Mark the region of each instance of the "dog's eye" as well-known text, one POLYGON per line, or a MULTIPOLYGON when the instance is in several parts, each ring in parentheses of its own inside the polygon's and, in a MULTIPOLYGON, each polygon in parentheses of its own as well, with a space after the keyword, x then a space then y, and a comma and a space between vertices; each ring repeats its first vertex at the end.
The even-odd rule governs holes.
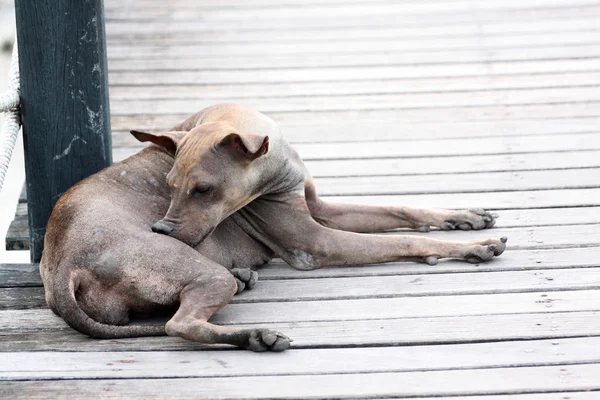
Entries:
POLYGON ((205 185, 197 185, 194 189, 192 193, 195 196, 200 196, 205 194, 209 192, 213 188, 209 185, 203 184, 205 185))

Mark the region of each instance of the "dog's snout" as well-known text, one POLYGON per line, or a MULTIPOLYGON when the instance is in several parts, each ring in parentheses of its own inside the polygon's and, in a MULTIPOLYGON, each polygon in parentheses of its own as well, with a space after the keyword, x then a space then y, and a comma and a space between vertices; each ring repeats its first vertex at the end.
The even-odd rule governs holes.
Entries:
POLYGON ((158 220, 153 226, 152 224, 152 231, 156 233, 164 234, 165 235, 169 235, 174 229, 174 227, 170 224, 162 220, 158 220))

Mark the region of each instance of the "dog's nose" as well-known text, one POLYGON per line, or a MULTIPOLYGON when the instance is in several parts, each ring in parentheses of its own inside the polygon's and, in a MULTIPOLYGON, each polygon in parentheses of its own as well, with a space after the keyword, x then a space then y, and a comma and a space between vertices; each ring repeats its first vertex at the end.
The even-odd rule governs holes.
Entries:
POLYGON ((162 234, 167 235, 169 235, 174 229, 174 227, 170 224, 162 220, 158 220, 151 228, 153 232, 162 234))

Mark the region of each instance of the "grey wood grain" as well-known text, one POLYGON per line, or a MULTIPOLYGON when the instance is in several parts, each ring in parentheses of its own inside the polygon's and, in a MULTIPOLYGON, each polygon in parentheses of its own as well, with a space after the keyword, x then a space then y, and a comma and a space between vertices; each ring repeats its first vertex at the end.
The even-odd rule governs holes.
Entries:
POLYGON ((187 351, 169 352, 27 352, 2 354, 3 362, 0 366, 0 380, 37 380, 62 379, 66 376, 75 379, 185 378, 247 376, 308 375, 347 373, 367 373, 487 368, 600 363, 600 337, 580 339, 566 339, 469 344, 460 345, 387 347, 343 349, 299 349, 280 354, 250 354, 242 350, 196 353, 187 351))
MULTIPOLYGON (((523 340, 570 338, 600 336, 600 311, 595 311, 572 312, 480 315, 440 317, 339 321, 316 321, 249 324, 242 326, 271 328, 285 333, 293 339, 292 348, 333 347, 357 347, 469 343, 523 340)), ((0 352, 39 351, 169 351, 178 350, 222 349, 226 346, 203 345, 171 337, 157 337, 109 340, 92 339, 68 327, 62 319, 48 310, 24 310, 12 315, 5 330, 0 338, 0 352)), ((6 315, 3 310, 0 315, 6 315)))
MULTIPOLYGON (((374 142, 318 143, 299 143, 292 146, 304 160, 351 160, 356 159, 436 157, 485 155, 560 152, 600 149, 600 140, 597 135, 585 133, 572 134, 554 135, 550 137, 527 136, 523 137, 502 137, 484 138, 450 139, 442 141, 427 139, 423 140, 374 142)), ((131 152, 138 151, 143 145, 137 144, 131 152)))
POLYGON ((589 188, 587 189, 549 190, 472 193, 427 194, 413 195, 343 196, 324 197, 325 200, 331 201, 362 204, 387 205, 406 205, 419 207, 464 208, 471 208, 475 205, 493 210, 512 209, 547 208, 563 207, 598 206, 597 198, 600 194, 600 188, 589 188))
POLYGON ((592 268, 585 269, 520 271, 510 272, 447 274, 396 276, 374 277, 322 278, 311 281, 295 279, 291 280, 263 281, 259 288, 237 295, 246 301, 284 301, 315 300, 336 298, 341 299, 376 297, 393 297, 435 295, 530 292, 567 289, 600 289, 600 269, 592 268))
POLYGON ((41 285, 41 281, 38 264, 0 264, 0 287, 16 287, 39 286, 41 285))
MULTIPOLYGON (((435 106, 419 108, 400 108, 388 110, 344 110, 338 111, 316 110, 309 110, 290 112, 275 112, 268 110, 262 110, 279 122, 294 123, 309 120, 314 123, 335 125, 335 121, 370 120, 377 119, 402 121, 406 123, 433 121, 440 123, 464 121, 521 120, 545 120, 549 118, 558 118, 565 119, 572 118, 591 117, 596 118, 600 116, 598 112, 598 102, 588 101, 554 104, 550 103, 542 104, 487 105, 459 107, 443 107, 435 106)), ((172 113, 168 115, 141 114, 131 115, 113 115, 112 120, 113 127, 119 130, 130 130, 133 125, 136 129, 153 130, 163 130, 174 126, 189 117, 189 113, 172 113)), ((244 104, 252 106, 252 102, 244 102, 244 104)))
MULTIPOLYGON (((252 56, 261 56, 267 54, 313 54, 377 52, 386 51, 395 52, 404 51, 409 53, 414 51, 450 49, 454 50, 473 49, 477 48, 476 38, 449 37, 445 38, 420 38, 416 40, 374 40, 366 39, 342 42, 334 42, 324 41, 317 43, 310 42, 296 43, 292 46, 284 43, 247 43, 243 44, 229 43, 208 43, 165 47, 158 44, 141 44, 134 47, 116 44, 112 45, 111 58, 143 57, 161 50, 165 57, 182 56, 187 52, 197 54, 208 52, 215 54, 232 54, 252 56)), ((571 45, 586 44, 590 43, 589 37, 591 32, 555 32, 544 35, 510 34, 486 38, 486 48, 490 49, 512 47, 538 47, 552 45, 558 42, 571 45), (519 40, 519 44, 515 45, 515 40, 519 40)))
MULTIPOLYGON (((309 69, 303 68, 236 70, 183 70, 174 75, 168 71, 154 70, 142 70, 138 71, 122 70, 115 71, 110 75, 116 77, 110 83, 115 85, 172 84, 180 85, 204 83, 209 84, 224 84, 237 82, 262 83, 319 82, 350 82, 359 80, 421 79, 446 77, 507 76, 505 75, 562 72, 591 71, 598 70, 599 60, 592 58, 576 60, 547 60, 543 62, 528 61, 496 62, 491 70, 484 64, 460 64, 430 65, 426 64, 416 65, 369 66, 365 67, 357 66, 352 68, 340 67, 314 68, 309 69)), ((303 48, 305 44, 284 45, 262 44, 267 50, 271 46, 283 46, 290 49, 303 48)), ((203 51, 199 48, 217 48, 210 45, 190 45, 190 51, 203 51)), ((563 88, 557 89, 557 97, 564 93, 573 95, 574 89, 563 88)), ((539 92, 543 93, 547 90, 540 89, 537 91, 528 93, 530 99, 539 92)), ((549 34, 542 37, 556 40, 557 36, 549 34)), ((245 49, 254 45, 237 45, 237 47, 245 49)), ((457 101, 463 101, 463 97, 456 93, 457 101)), ((346 106, 350 105, 340 97, 341 104, 346 106)), ((577 35, 587 39, 588 33, 577 35)), ((229 47, 236 46, 225 44, 218 47, 229 47)), ((441 93, 431 94, 441 98, 441 93)), ((376 42, 364 44, 370 46, 376 42)), ((320 48, 313 44, 312 48, 320 48)), ((142 44, 140 52, 144 51, 142 44)), ((314 98, 319 101, 319 95, 314 98)), ((381 99, 387 99, 382 94, 381 99)), ((332 47, 337 43, 330 43, 332 47)))
POLYGON ((0 288, 0 310, 19 310, 39 308, 47 308, 44 293, 44 287, 10 287, 8 288, 0 288))
MULTIPOLYGON (((242 298, 234 298, 231 304, 218 312, 211 320, 216 323, 228 325, 315 321, 352 321, 364 319, 421 318, 456 316, 537 313, 575 312, 600 310, 598 304, 600 296, 598 290, 565 290, 561 291, 521 293, 432 296, 388 298, 372 298, 335 300, 335 296, 322 301, 258 302, 248 303, 242 298)), ((10 321, 25 319, 36 319, 41 329, 61 327, 62 323, 57 326, 55 316, 46 310, 43 288, 18 288, 12 289, 15 299, 11 307, 0 307, 0 318, 6 330, 18 331, 23 328, 10 321), (36 300, 39 304, 33 308, 20 305, 31 299, 36 300)), ((1 294, 11 289, 0 289, 1 294)), ((144 323, 150 323, 154 320, 144 320, 144 323)))
POLYGON ((11 398, 19 396, 46 396, 51 393, 54 398, 70 398, 78 396, 93 396, 97 398, 161 398, 174 396, 178 398, 285 398, 363 398, 373 396, 407 397, 447 395, 500 394, 538 392, 542 390, 559 391, 573 391, 596 390, 600 387, 597 377, 600 372, 600 364, 586 364, 582 365, 442 371, 354 374, 301 375, 284 376, 236 377, 234 381, 224 378, 155 379, 134 380, 136 379, 7 382, 2 386, 4 394, 11 398))
MULTIPOLYGON (((364 276, 413 275, 471 273, 477 272, 481 273, 507 271, 519 271, 545 269, 564 269, 588 267, 597 267, 600 251, 598 247, 577 248, 546 249, 534 250, 512 250, 506 252, 492 263, 486 263, 475 266, 458 261, 441 262, 434 266, 412 263, 392 263, 381 265, 371 265, 366 268, 360 267, 349 267, 327 268, 308 271, 301 271, 293 269, 279 259, 275 259, 269 264, 259 269, 259 280, 298 279, 309 279, 323 277, 360 277, 364 276)), ((0 264, 0 288, 29 287, 40 287, 42 284, 37 264, 0 264)))
MULTIPOLYGON (((479 273, 404 275, 323 278, 315 279, 294 279, 264 280, 252 290, 243 292, 235 297, 235 302, 286 302, 343 299, 386 298, 480 294, 539 292, 566 290, 600 290, 600 270, 596 268, 574 268, 565 270, 559 269, 520 271, 508 271, 479 273)), ((42 305, 41 290, 29 289, 18 290, 4 287, 0 299, 8 308, 22 297, 25 309, 42 305)))
MULTIPOLYGON (((231 21, 246 20, 250 18, 274 20, 294 20, 300 17, 308 19, 325 19, 336 18, 343 19, 360 16, 367 17, 377 15, 392 15, 397 14, 425 19, 435 17, 451 18, 470 10, 468 1, 453 1, 451 2, 432 2, 380 3, 378 8, 371 7, 367 4, 348 4, 342 9, 336 4, 326 4, 298 9, 298 7, 244 7, 245 14, 241 14, 234 9, 229 9, 221 7, 211 8, 199 8, 155 7, 138 10, 127 8, 109 8, 107 16, 114 19, 128 19, 135 18, 139 20, 150 19, 161 19, 169 15, 171 23, 203 17, 207 21, 231 21)), ((547 0, 541 5, 537 3, 507 1, 500 3, 483 3, 477 10, 482 13, 490 13, 513 12, 519 10, 528 10, 534 6, 539 9, 565 6, 561 0, 547 0)), ((575 0, 571 3, 573 7, 590 5, 586 1, 575 0)))
MULTIPOLYGON (((596 133, 600 118, 572 118, 568 120, 553 118, 549 118, 542 122, 529 120, 519 121, 447 121, 443 124, 424 121, 420 122, 408 123, 397 118, 385 120, 375 120, 367 117, 353 120, 336 120, 325 125, 311 119, 303 121, 277 121, 286 140, 294 145, 298 143, 325 143, 332 142, 343 143, 347 142, 396 141, 455 139, 506 137, 544 136, 579 133, 596 133)), ((118 147, 128 147, 124 143, 138 144, 125 127, 120 130, 113 130, 113 144, 118 147)), ((163 89, 170 93, 184 89, 179 87, 170 87, 163 89)), ((154 128, 158 131, 168 130, 172 125, 164 125, 154 128)), ((150 88, 150 94, 155 96, 154 91, 161 88, 150 88)), ((138 90, 131 93, 136 96, 138 90)))
POLYGON ((299 272, 276 261, 261 270, 258 284, 212 317, 215 324, 273 327, 295 338, 292 351, 281 354, 255 354, 221 346, 201 345, 170 337, 111 340, 93 340, 72 329, 45 307, 37 266, 0 266, 0 397, 237 398, 441 398, 461 400, 589 400, 598 397, 600 319, 598 262, 600 237, 597 130, 600 119, 598 17, 600 5, 586 0, 508 0, 503 2, 356 0, 263 0, 215 2, 204 0, 136 0, 127 4, 106 0, 115 154, 118 160, 140 147, 126 132, 130 129, 166 130, 209 103, 237 101, 253 105, 275 118, 287 138, 300 150, 329 201, 459 208, 483 206, 499 212, 498 228, 485 232, 431 232, 429 237, 456 240, 508 235, 510 248, 494 262, 477 266, 445 261, 433 267, 410 263, 299 272))
MULTIPOLYGON (((472 15, 468 12, 458 14, 453 14, 451 19, 446 13, 439 14, 433 13, 421 14, 417 19, 415 15, 393 14, 386 13, 384 19, 379 15, 373 16, 369 15, 349 16, 342 18, 307 18, 281 19, 277 18, 262 20, 260 24, 247 20, 236 20, 235 29, 245 31, 261 30, 265 31, 278 30, 319 30, 327 27, 349 30, 360 27, 393 26, 420 27, 424 25, 442 24, 446 26, 469 25, 473 23, 472 15)), ((558 24, 566 19, 587 17, 596 13, 600 9, 597 5, 589 4, 584 7, 567 7, 563 2, 563 7, 546 7, 535 4, 528 9, 503 10, 490 13, 484 13, 478 12, 478 23, 509 21, 527 21, 531 23, 544 20, 555 20, 558 24)), ((146 20, 144 24, 134 24, 135 19, 123 19, 109 18, 110 30, 116 33, 162 32, 194 32, 210 30, 224 30, 222 21, 203 20, 203 24, 184 24, 164 18, 154 21, 146 20)))
MULTIPOLYGON (((461 25, 439 26, 435 25, 411 26, 384 26, 377 29, 372 29, 359 27, 345 30, 326 28, 315 30, 278 30, 277 35, 266 35, 264 28, 251 29, 211 30, 200 25, 196 31, 203 35, 193 35, 181 32, 166 32, 161 37, 161 43, 177 45, 206 42, 214 43, 279 42, 294 44, 298 42, 327 40, 332 41, 343 41, 353 39, 388 39, 411 40, 424 38, 471 37, 479 35, 481 32, 475 25, 461 25)), ((556 31, 556 20, 532 22, 528 21, 496 21, 481 24, 479 29, 485 29, 487 35, 494 36, 505 34, 545 34, 556 31)), ((576 32, 594 30, 599 27, 596 18, 577 18, 561 21, 561 32, 576 32)), ((151 33, 137 32, 131 32, 128 36, 115 32, 107 36, 111 43, 130 42, 134 37, 137 42, 153 42, 157 39, 151 33)), ((179 3, 177 8, 188 8, 191 6, 179 3)), ((349 60, 348 65, 353 65, 349 60)))
MULTIPOLYGON (((143 58, 122 59, 109 57, 109 67, 111 71, 154 70, 217 70, 279 68, 319 68, 344 65, 349 67, 366 66, 437 64, 464 64, 468 63, 528 61, 544 62, 549 60, 597 57, 599 50, 598 44, 590 43, 579 46, 564 48, 557 44, 526 49, 510 47, 497 49, 494 53, 484 55, 473 48, 459 51, 446 49, 431 51, 416 51, 404 54, 396 52, 368 52, 357 58, 355 54, 334 53, 329 55, 321 54, 306 54, 301 57, 283 54, 272 54, 259 58, 249 58, 245 56, 232 54, 215 55, 208 53, 201 64, 188 57, 177 57, 177 64, 170 63, 157 55, 150 54, 143 58)), ((221 32, 204 31, 202 35, 193 36, 188 32, 177 32, 163 33, 167 41, 174 37, 181 38, 182 42, 195 43, 210 41, 209 36, 225 41, 227 36, 221 32)), ((129 41, 134 37, 141 42, 153 41, 154 35, 145 33, 131 33, 124 39, 121 34, 109 35, 109 42, 129 41)), ((271 36, 271 41, 287 41, 290 35, 298 36, 302 32, 278 30, 276 35, 271 36), (284 39, 278 40, 279 35, 284 39)), ((323 29, 313 34, 334 35, 339 29, 329 30, 323 29)), ((245 31, 244 36, 260 35, 264 37, 264 32, 245 31)), ((473 26, 455 26, 456 31, 473 29, 473 26)), ((235 36, 238 41, 242 31, 231 31, 230 35, 235 36)), ((524 30, 532 24, 526 23, 519 28, 524 30)), ((352 31, 342 31, 342 34, 352 34, 352 31)), ((551 25, 556 21, 549 21, 551 25)))

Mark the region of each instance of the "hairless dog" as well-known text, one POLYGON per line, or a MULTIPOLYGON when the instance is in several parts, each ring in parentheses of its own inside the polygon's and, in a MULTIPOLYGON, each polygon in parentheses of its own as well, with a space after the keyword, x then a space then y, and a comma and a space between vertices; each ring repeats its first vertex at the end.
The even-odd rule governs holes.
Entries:
POLYGON ((50 308, 76 330, 96 338, 122 338, 168 334, 203 343, 223 343, 258 351, 283 351, 291 345, 288 337, 270 329, 247 329, 217 326, 207 320, 230 301, 235 293, 256 284, 256 268, 277 256, 301 271, 329 267, 408 261, 436 264, 439 258, 461 259, 473 263, 487 261, 504 252, 506 238, 494 238, 470 242, 454 242, 397 234, 365 234, 403 228, 427 230, 431 227, 462 230, 491 228, 495 217, 482 209, 456 210, 372 206, 328 203, 317 196, 313 180, 298 155, 282 138, 274 121, 254 110, 238 105, 217 105, 199 112, 168 132, 155 134, 131 131, 138 140, 154 144, 127 159, 103 170, 73 186, 58 201, 49 220, 40 270, 50 308), (167 325, 129 325, 130 313, 146 313, 177 308, 167 325))

